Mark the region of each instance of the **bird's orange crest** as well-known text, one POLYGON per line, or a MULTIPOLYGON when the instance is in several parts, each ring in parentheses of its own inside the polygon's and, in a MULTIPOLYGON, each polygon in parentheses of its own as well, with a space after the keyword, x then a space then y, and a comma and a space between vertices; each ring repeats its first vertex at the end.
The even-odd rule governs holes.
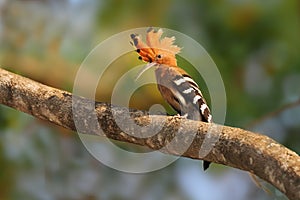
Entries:
POLYGON ((131 34, 131 37, 133 41, 133 45, 137 48, 136 50, 140 56, 138 57, 142 60, 146 62, 151 63, 153 62, 159 64, 163 64, 171 66, 177 66, 177 63, 175 55, 179 53, 181 49, 181 48, 176 45, 173 44, 175 40, 175 37, 165 37, 161 38, 161 37, 163 33, 162 29, 158 29, 157 31, 150 27, 147 31, 146 39, 146 43, 143 42, 140 35, 136 34, 131 34))

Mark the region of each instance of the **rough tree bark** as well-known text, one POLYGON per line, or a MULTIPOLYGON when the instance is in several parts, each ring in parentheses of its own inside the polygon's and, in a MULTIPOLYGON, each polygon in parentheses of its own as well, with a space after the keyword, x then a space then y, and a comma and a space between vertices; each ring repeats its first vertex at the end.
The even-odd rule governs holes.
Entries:
POLYGON ((177 116, 172 117, 160 116, 149 116, 147 112, 136 110, 129 110, 130 116, 134 121, 135 125, 130 123, 122 125, 127 130, 121 130, 115 121, 113 116, 123 116, 129 109, 110 105, 107 103, 94 102, 82 97, 75 97, 71 93, 50 87, 4 70, 0 68, 0 103, 11 107, 40 119, 48 121, 71 130, 77 131, 72 110, 72 97, 76 105, 77 112, 75 118, 89 119, 91 114, 95 111, 98 125, 93 124, 90 120, 84 120, 80 125, 80 132, 88 134, 93 134, 104 135, 111 139, 140 145, 148 147, 154 150, 161 150, 165 153, 204 160, 229 166, 250 172, 265 180, 273 185, 285 194, 290 199, 300 199, 300 158, 296 153, 292 151, 266 136, 237 128, 218 125, 214 125, 219 131, 210 131, 210 124, 202 122, 188 120, 177 116), (143 133, 136 129, 136 125, 145 126, 151 122, 154 128, 160 127, 162 122, 164 122, 164 126, 158 133, 151 137, 145 138, 138 137, 143 133), (208 133, 210 137, 218 138, 212 149, 204 158, 199 155, 200 147, 208 133), (192 142, 183 154, 180 149, 192 138, 192 142), (180 140, 168 147, 168 145, 175 137, 180 140), (179 131, 181 136, 176 135, 179 131))

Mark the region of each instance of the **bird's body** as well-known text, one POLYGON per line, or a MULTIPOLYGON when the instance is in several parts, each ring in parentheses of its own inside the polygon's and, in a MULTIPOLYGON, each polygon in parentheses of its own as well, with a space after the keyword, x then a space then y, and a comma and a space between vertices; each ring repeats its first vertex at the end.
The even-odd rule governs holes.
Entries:
POLYGON ((163 65, 158 65, 155 70, 156 77, 159 91, 165 100, 171 105, 173 109, 177 111, 180 115, 185 116, 189 119, 200 121, 211 122, 211 116, 209 110, 196 82, 194 82, 191 78, 185 71, 180 68, 170 67, 163 65), (199 108, 202 108, 203 112, 199 112, 199 108))
MULTIPOLYGON (((169 38, 164 36, 161 40, 162 30, 155 31, 153 28, 148 28, 145 45, 137 34, 132 34, 131 37, 139 55, 140 59, 148 63, 144 69, 140 72, 139 76, 150 67, 155 67, 155 72, 158 88, 162 96, 172 107, 175 110, 181 115, 189 119, 207 122, 212 122, 212 116, 204 98, 196 82, 181 68, 177 66, 177 61, 175 56, 180 50, 179 46, 173 45, 174 37, 169 38)), ((205 171, 209 166, 210 162, 204 160, 203 167, 205 171)))

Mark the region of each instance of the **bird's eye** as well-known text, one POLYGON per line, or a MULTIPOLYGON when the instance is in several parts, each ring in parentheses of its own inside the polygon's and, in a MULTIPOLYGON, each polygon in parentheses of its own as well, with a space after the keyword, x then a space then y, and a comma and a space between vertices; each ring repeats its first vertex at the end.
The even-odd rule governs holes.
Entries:
POLYGON ((158 56, 157 54, 157 58, 159 58, 159 59, 163 57, 159 54, 158 56))

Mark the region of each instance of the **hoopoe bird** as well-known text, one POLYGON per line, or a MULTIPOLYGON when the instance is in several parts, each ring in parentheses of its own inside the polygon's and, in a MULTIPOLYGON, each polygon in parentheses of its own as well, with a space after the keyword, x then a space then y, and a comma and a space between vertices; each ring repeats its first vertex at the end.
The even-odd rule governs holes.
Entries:
MULTIPOLYGON (((144 43, 138 34, 131 34, 132 44, 136 47, 136 51, 139 55, 139 59, 149 63, 144 67, 142 69, 137 76, 138 79, 145 71, 154 66, 158 89, 163 97, 179 115, 184 116, 189 119, 207 122, 212 122, 212 117, 208 106, 197 84, 188 73, 181 68, 177 66, 176 54, 180 52, 181 48, 173 44, 175 40, 175 37, 167 37, 161 38, 163 33, 162 29, 156 30, 149 28, 146 35, 146 43, 144 43)), ((211 162, 205 161, 203 163, 203 169, 206 170, 209 166, 211 162)))

